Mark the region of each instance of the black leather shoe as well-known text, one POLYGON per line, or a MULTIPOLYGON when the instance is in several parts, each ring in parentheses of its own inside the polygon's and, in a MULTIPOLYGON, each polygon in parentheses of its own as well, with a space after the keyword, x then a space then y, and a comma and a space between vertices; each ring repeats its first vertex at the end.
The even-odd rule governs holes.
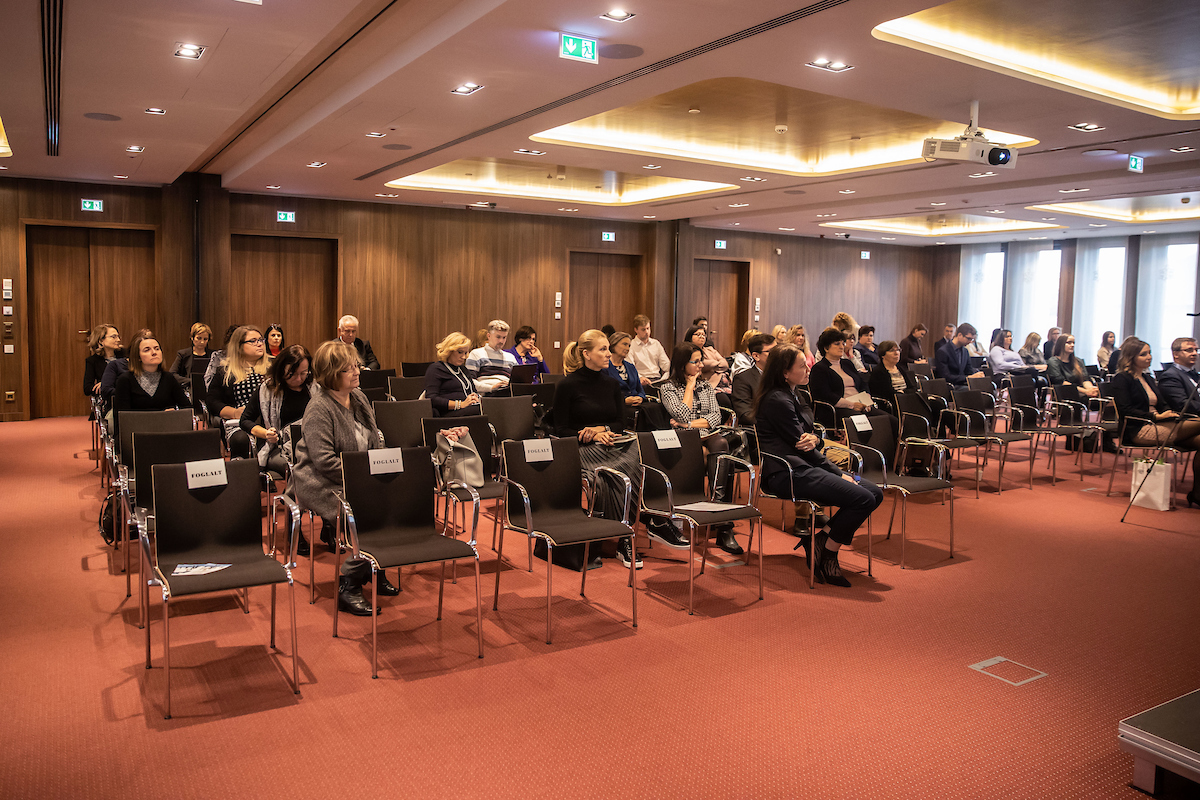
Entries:
POLYGON ((1194 489, 1186 495, 1185 498, 1188 504, 1188 508, 1191 508, 1193 504, 1200 507, 1200 496, 1197 496, 1196 490, 1194 489))
MULTIPOLYGON (((339 610, 343 612, 358 616, 372 616, 372 608, 363 595, 361 586, 357 586, 351 589, 344 587, 339 592, 338 598, 339 610)), ((377 608, 374 613, 379 613, 377 608)))
POLYGON ((824 546, 828 538, 827 534, 821 533, 813 537, 811 551, 806 547, 806 556, 808 556, 808 565, 813 572, 813 576, 816 583, 826 583, 821 568, 821 563, 822 559, 827 553, 824 546))
POLYGON ((1103 442, 1103 451, 1106 453, 1119 454, 1121 451, 1112 440, 1105 438, 1103 442))
POLYGON ((380 570, 377 574, 377 591, 380 596, 396 596, 401 593, 401 589, 391 584, 388 580, 384 571, 380 570))
POLYGON ((653 521, 647 525, 648 532, 668 546, 676 548, 686 548, 690 545, 688 540, 674 523, 670 523, 663 521, 653 521))
POLYGON ((805 535, 800 537, 800 540, 793 550, 803 548, 805 553, 806 560, 806 564, 810 569, 812 565, 812 535, 805 535))
POLYGON ((745 551, 735 539, 732 526, 718 530, 717 539, 718 546, 724 551, 733 555, 742 555, 745 551))
MULTIPOLYGON (((334 532, 331 528, 323 527, 322 528, 320 536, 322 543, 326 545, 330 553, 337 553, 338 551, 334 542, 334 532)), ((345 548, 341 548, 341 552, 345 553, 345 548)))

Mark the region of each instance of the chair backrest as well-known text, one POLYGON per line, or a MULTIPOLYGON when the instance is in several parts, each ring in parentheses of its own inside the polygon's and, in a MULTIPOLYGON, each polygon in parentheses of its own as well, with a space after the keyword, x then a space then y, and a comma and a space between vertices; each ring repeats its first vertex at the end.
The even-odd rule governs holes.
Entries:
POLYGON ((388 392, 386 388, 380 387, 366 387, 361 389, 364 395, 369 402, 386 401, 388 396, 388 392))
POLYGON ((423 379, 429 367, 436 362, 429 361, 425 362, 401 362, 401 376, 407 378, 418 377, 423 379))
POLYGON ((529 396, 519 395, 512 397, 486 397, 482 399, 482 412, 489 419, 495 431, 497 441, 503 441, 508 439, 521 440, 535 437, 535 413, 533 399, 529 396))
POLYGON ((984 435, 988 433, 987 414, 993 410, 993 404, 989 401, 990 393, 970 390, 955 390, 953 394, 956 409, 960 411, 979 412, 966 414, 968 423, 966 431, 959 431, 960 435, 973 436, 984 435))
POLYGON ((1068 405, 1055 407, 1055 416, 1061 424, 1079 424, 1085 421, 1086 413, 1086 406, 1076 386, 1072 384, 1060 384, 1051 387, 1056 401, 1061 404, 1070 404, 1068 405))
POLYGON ((190 374, 190 392, 193 413, 204 420, 209 416, 207 407, 205 405, 206 388, 204 384, 204 372, 194 372, 190 374))
POLYGON ((1021 388, 1035 388, 1034 378, 1030 375, 1022 374, 1010 374, 1006 377, 1010 386, 1021 388))
POLYGON ((401 401, 418 399, 425 389, 425 381, 423 376, 406 377, 390 377, 388 381, 388 393, 396 400, 401 401))
MULTIPOLYGON (((555 390, 553 383, 545 382, 537 384, 511 384, 511 388, 513 397, 528 396, 534 397, 534 402, 543 409, 550 409, 553 405, 555 390)), ((543 380, 547 377, 543 375, 543 380)))
POLYGON ((481 415, 457 417, 426 418, 421 420, 423 441, 424 445, 431 451, 436 450, 436 438, 438 431, 449 428, 464 426, 468 428, 469 433, 483 464, 484 475, 490 477, 497 474, 494 452, 495 452, 492 430, 488 417, 481 415))
MULTIPOLYGON (((698 429, 689 428, 676 430, 680 448, 659 448, 653 432, 637 433, 641 464, 665 472, 671 483, 673 496, 676 504, 690 502, 695 498, 704 496, 704 483, 706 472, 706 461, 698 429)), ((652 472, 647 472, 642 488, 644 506, 665 509, 666 487, 652 472)))
POLYGON ((991 394, 995 388, 995 384, 990 376, 982 377, 968 377, 968 389, 977 392, 983 392, 991 394))
POLYGON ((932 365, 928 363, 922 364, 913 363, 908 365, 909 373, 923 380, 930 380, 934 378, 932 365))
POLYGON ((159 432, 137 431, 132 438, 134 472, 138 477, 135 486, 134 505, 147 508, 153 514, 153 466, 159 464, 171 464, 222 458, 222 444, 220 432, 214 429, 199 431, 159 432))
POLYGON ((934 428, 936 421, 932 410, 925 398, 918 394, 910 393, 897 393, 897 409, 901 418, 900 439, 915 438, 927 438, 934 435, 934 428))
POLYGON ((886 475, 887 467, 887 459, 891 454, 895 446, 891 433, 890 425, 885 416, 865 417, 870 426, 869 431, 860 431, 851 419, 847 418, 844 423, 848 446, 862 458, 863 474, 871 474, 886 475))
POLYGON ((364 370, 360 372, 360 383, 359 388, 365 392, 369 389, 381 389, 385 391, 388 389, 388 380, 396 375, 396 369, 380 369, 378 370, 364 370))
POLYGON ((401 448, 403 471, 371 475, 369 451, 344 452, 342 456, 343 494, 353 510, 357 528, 360 534, 391 526, 406 528, 432 528, 435 516, 435 474, 429 448, 423 447, 401 448))
POLYGON ((816 400, 813 404, 815 422, 830 431, 836 431, 837 427, 837 415, 835 407, 831 404, 816 400))
POLYGON ((235 553, 256 551, 262 553, 262 513, 258 463, 250 458, 225 462, 227 485, 188 490, 187 464, 157 464, 152 467, 155 516, 155 541, 160 561, 183 563, 233 563, 235 553))
POLYGON ((920 387, 920 391, 927 396, 931 396, 940 397, 948 401, 951 399, 951 390, 948 383, 945 379, 937 378, 933 378, 922 383, 920 387))
MULTIPOLYGON (((531 512, 535 515, 542 510, 560 510, 581 509, 582 489, 578 439, 573 437, 549 439, 554 460, 527 462, 523 441, 504 441, 503 446, 505 475, 525 489, 530 501, 531 512)), ((523 504, 519 493, 510 487, 507 500, 507 508, 510 521, 523 526, 523 504)))
POLYGON ((383 435, 387 447, 414 447, 423 446, 424 442, 422 419, 434 417, 432 403, 429 399, 396 401, 377 401, 373 403, 377 426, 383 435))
POLYGON ((565 374, 545 373, 540 376, 541 383, 550 384, 556 383, 562 380, 566 377, 565 374))
POLYGON ((127 467, 133 467, 132 437, 135 432, 172 432, 189 431, 193 429, 193 412, 189 409, 153 411, 120 411, 118 421, 120 436, 120 462, 127 467))
POLYGON ((1085 368, 1088 375, 1094 378, 1097 378, 1101 376, 1101 371, 1099 366, 1095 364, 1086 364, 1085 368))

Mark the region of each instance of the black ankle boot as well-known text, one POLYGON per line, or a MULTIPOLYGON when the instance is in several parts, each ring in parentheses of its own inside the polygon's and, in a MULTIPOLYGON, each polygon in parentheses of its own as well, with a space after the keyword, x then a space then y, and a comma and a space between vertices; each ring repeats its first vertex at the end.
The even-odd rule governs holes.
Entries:
POLYGON ((717 542, 719 547, 726 552, 735 555, 740 555, 744 554, 744 550, 737 541, 733 533, 733 526, 729 525, 719 529, 717 533, 717 542))
POLYGON ((838 560, 838 551, 831 551, 827 549, 821 553, 820 574, 824 583, 835 586, 846 588, 850 587, 850 583, 842 574, 838 560))
MULTIPOLYGON (((339 610, 357 616, 371 616, 372 608, 363 595, 361 584, 354 584, 348 581, 343 577, 341 581, 341 586, 338 597, 339 610)), ((375 613, 379 613, 376 608, 375 613)))
POLYGON ((380 596, 396 596, 400 594, 401 589, 391 584, 387 579, 385 571, 381 569, 377 574, 377 591, 380 596))

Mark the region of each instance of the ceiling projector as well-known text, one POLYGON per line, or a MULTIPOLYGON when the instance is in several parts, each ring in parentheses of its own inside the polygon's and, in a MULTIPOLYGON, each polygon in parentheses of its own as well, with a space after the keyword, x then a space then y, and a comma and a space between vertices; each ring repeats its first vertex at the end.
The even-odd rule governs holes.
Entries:
POLYGON ((948 140, 930 138, 924 139, 922 157, 926 159, 939 159, 965 161, 986 164, 990 166, 1010 169, 1015 168, 1018 153, 1014 150, 989 142, 977 126, 978 116, 978 101, 972 101, 971 121, 962 135, 948 140))

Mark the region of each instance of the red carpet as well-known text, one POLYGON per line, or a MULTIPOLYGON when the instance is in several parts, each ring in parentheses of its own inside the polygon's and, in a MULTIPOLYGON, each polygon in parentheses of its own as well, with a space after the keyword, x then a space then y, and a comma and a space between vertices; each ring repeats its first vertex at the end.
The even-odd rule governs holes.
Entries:
MULTIPOLYGON (((154 669, 145 671, 136 600, 127 600, 114 557, 94 528, 102 490, 85 454, 90 434, 81 418, 0 425, 6 528, 3 589, 3 725, 0 740, 0 794, 5 798, 115 797, 238 798, 385 794, 404 797, 1132 798, 1132 759, 1117 749, 1118 720, 1200 687, 1200 510, 1134 511, 1120 524, 1127 497, 1103 497, 1108 475, 1093 468, 1082 484, 1069 460, 1060 460, 1057 487, 1039 459, 1032 492, 1011 482, 1000 497, 991 486, 979 500, 960 482, 956 558, 948 560, 945 506, 910 503, 908 570, 898 569, 899 537, 882 541, 890 499, 877 515, 874 578, 852 571, 865 566, 864 542, 844 557, 854 588, 807 587, 807 571, 791 537, 767 528, 766 600, 757 601, 757 566, 711 567, 698 581, 695 617, 651 594, 639 594, 639 629, 630 628, 626 574, 613 560, 588 576, 589 603, 578 596, 578 573, 555 572, 555 644, 544 645, 544 563, 504 573, 499 613, 489 610, 496 562, 483 524, 486 658, 476 659, 472 576, 446 586, 446 618, 435 622, 437 569, 403 573, 404 594, 386 603, 380 623, 380 680, 370 680, 368 621, 342 616, 342 639, 331 639, 332 555, 318 561, 319 603, 307 604, 307 563, 297 577, 302 696, 289 690, 291 638, 282 612, 277 655, 267 651, 269 592, 252 590, 250 616, 224 596, 180 602, 172 618, 174 719, 163 720, 162 623, 152 625, 154 669), (1019 687, 967 668, 996 655, 1048 674, 1019 687)), ((641 578, 686 601, 685 566, 649 558, 641 578)), ((510 535, 505 555, 524 565, 525 549, 510 535)), ((1003 664, 995 671, 1018 680, 1019 669, 1003 664)), ((1023 473, 1015 460, 1006 476, 1018 482, 1023 473)), ((1189 796, 1196 785, 1183 784, 1172 796, 1189 796)), ((778 503, 763 510, 778 525, 778 503)))

